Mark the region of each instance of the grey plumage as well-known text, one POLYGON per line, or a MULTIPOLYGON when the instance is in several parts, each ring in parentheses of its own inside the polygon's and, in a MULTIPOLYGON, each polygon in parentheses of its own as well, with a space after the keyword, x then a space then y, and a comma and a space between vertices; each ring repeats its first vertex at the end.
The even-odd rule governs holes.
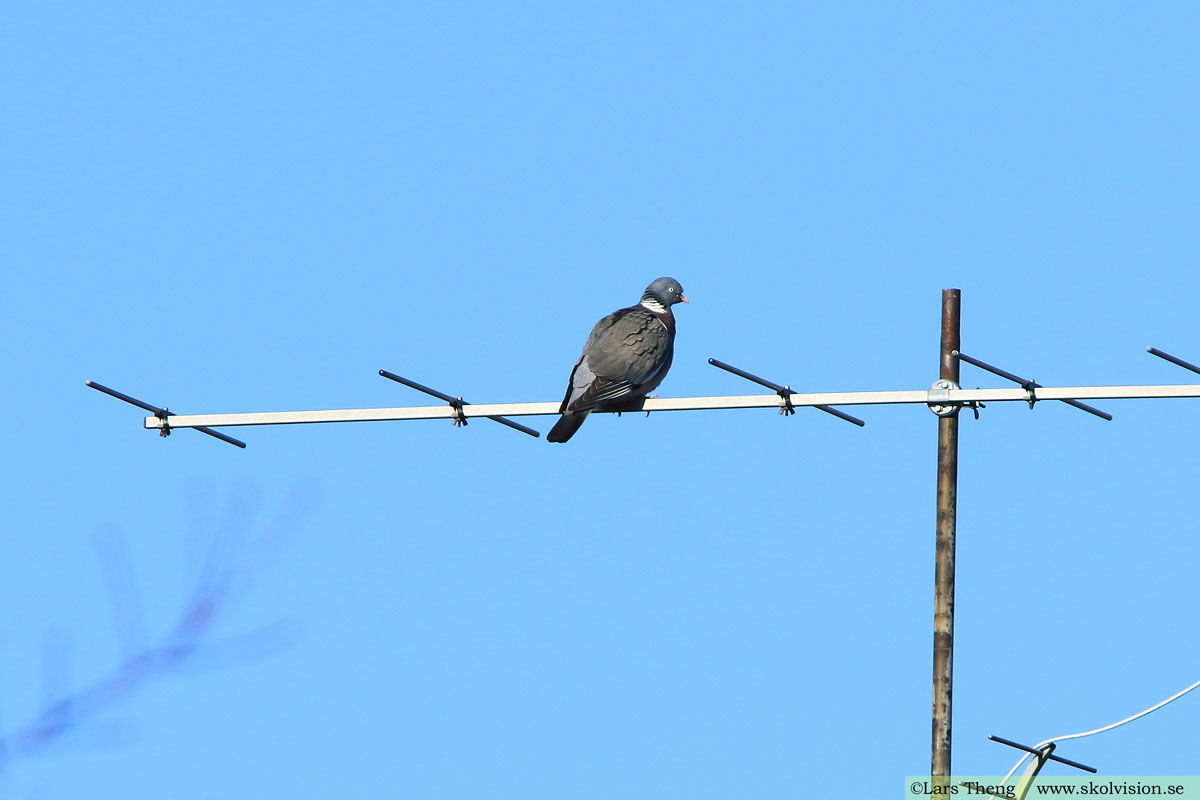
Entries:
POLYGON ((574 368, 559 413, 563 415, 547 435, 549 442, 568 441, 593 410, 617 410, 636 406, 645 395, 655 389, 665 376, 672 362, 675 322, 671 308, 677 302, 687 302, 681 286, 673 278, 663 277, 649 284, 639 304, 616 311, 600 320, 593 329, 574 368))

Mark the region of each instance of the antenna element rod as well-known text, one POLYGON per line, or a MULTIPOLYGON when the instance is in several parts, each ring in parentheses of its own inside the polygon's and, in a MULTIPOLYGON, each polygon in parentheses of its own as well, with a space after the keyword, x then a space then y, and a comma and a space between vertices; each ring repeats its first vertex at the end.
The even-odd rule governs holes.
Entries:
POLYGON ((1196 373, 1200 373, 1200 367, 1178 358, 1153 347, 1148 347, 1147 350, 1151 354, 1164 359, 1170 362, 1196 373))
MULTIPOLYGON (((961 360, 1025 387, 1031 390, 1044 387, 1034 381, 1024 379, 1014 374, 964 354, 956 351, 955 355, 961 360)), ((1113 420, 1111 415, 1074 399, 1060 399, 1064 403, 1109 421, 1113 420)))
MULTIPOLYGON (((160 419, 167 421, 172 414, 167 409, 154 406, 90 380, 86 380, 85 385, 150 412, 160 419)), ((244 449, 247 445, 239 440, 205 426, 194 426, 195 430, 244 449)), ((169 430, 168 426, 161 430, 169 430)))
MULTIPOLYGON (((773 390, 782 397, 792 393, 790 389, 713 358, 709 358, 708 362, 712 365, 773 390)), ((865 426, 865 421, 827 405, 815 405, 813 407, 861 427, 865 426)))
MULTIPOLYGON (((459 398, 452 397, 441 392, 382 369, 378 373, 384 377, 403 384, 442 400, 453 405, 459 402, 459 398)), ((487 418, 506 426, 536 438, 540 437, 540 432, 519 424, 500 416, 488 416, 487 418)))

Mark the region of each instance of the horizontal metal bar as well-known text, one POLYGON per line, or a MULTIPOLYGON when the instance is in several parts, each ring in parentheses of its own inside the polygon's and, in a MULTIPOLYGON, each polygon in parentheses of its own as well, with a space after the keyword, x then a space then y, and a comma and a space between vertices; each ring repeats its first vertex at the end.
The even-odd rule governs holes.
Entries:
MULTIPOLYGON (((455 410, 448 406, 411 407, 243 413, 196 415, 175 415, 170 418, 170 427, 225 426, 385 421, 423 419, 452 419, 455 410)), ((1049 400, 1080 398, 1093 399, 1200 398, 1200 385, 1134 385, 1130 386, 1044 387, 1037 390, 1039 398, 1049 400)), ((777 394, 761 395, 663 398, 647 398, 641 409, 647 412, 760 408, 782 408, 785 402, 777 394)), ((791 394, 792 406, 919 404, 927 404, 929 392, 924 390, 791 394)), ((561 402, 545 402, 465 405, 462 412, 468 417, 558 415, 561 402)), ((960 405, 971 402, 1028 401, 1027 391, 1020 388, 996 388, 992 389, 951 389, 941 402, 960 405)), ((145 428, 161 428, 163 423, 156 417, 146 417, 145 428)))
MULTIPOLYGON (((1197 397, 1196 391, 1200 386, 1194 385, 1130 385, 1126 386, 1040 387, 1036 389, 1038 399, 1055 400, 1084 399, 1132 399, 1197 397)), ((996 397, 992 400, 1016 399, 1027 400, 1027 393, 1022 389, 999 390, 951 390, 951 401, 955 400, 957 395, 965 395, 971 392, 1017 392, 1020 397, 996 397)))
POLYGON ((1184 360, 1164 352, 1154 347, 1148 347, 1147 351, 1152 354, 1191 371, 1200 374, 1200 367, 1184 360))
MULTIPOLYGON (((326 423, 357 422, 427 419, 453 419, 454 409, 448 406, 421 406, 415 407, 373 408, 330 410, 262 412, 177 416, 170 421, 171 427, 183 427, 189 424, 227 426, 326 423)), ((478 414, 479 409, 496 408, 500 406, 471 406, 470 413, 464 408, 464 415, 469 417, 478 414)), ((157 417, 146 417, 144 427, 151 428, 161 427, 157 417)), ((512 415, 522 415, 507 408, 505 413, 512 415)))
MULTIPOLYGON (((266 412, 181 416, 171 417, 171 427, 183 427, 189 424, 222 426, 406 420, 419 419, 452 419, 455 411, 448 406, 406 407, 304 411, 266 412)), ((781 408, 785 404, 777 394, 764 395, 667 398, 647 398, 639 410, 654 411, 710 410, 749 408, 781 408)), ((792 395, 793 406, 810 406, 834 401, 844 404, 925 403, 927 390, 893 392, 828 393, 813 395, 792 395)), ((463 414, 469 418, 494 415, 515 416, 555 415, 559 413, 561 401, 524 403, 463 405, 463 414)), ((156 417, 147 417, 144 424, 148 428, 161 427, 156 417)))

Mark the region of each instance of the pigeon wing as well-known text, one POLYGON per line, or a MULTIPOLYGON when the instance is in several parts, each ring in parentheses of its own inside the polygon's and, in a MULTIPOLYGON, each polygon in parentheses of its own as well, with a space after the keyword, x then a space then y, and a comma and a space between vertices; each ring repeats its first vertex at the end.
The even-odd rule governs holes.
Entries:
POLYGON ((563 408, 574 410, 592 409, 649 391, 658 385, 670 364, 673 347, 673 332, 652 312, 638 305, 614 313, 601 320, 594 328, 573 373, 563 408))

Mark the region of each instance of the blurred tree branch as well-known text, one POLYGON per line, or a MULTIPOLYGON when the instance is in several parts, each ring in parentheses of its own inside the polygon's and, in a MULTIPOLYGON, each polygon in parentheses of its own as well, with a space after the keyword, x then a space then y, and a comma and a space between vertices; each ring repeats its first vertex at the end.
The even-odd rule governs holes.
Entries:
POLYGON ((231 498, 222 521, 208 545, 203 564, 184 605, 166 632, 152 641, 125 539, 113 533, 98 540, 98 551, 116 621, 122 656, 112 671, 79 688, 70 687, 70 642, 60 635, 47 639, 43 707, 34 717, 0 738, 0 772, 17 760, 43 751, 115 707, 158 677, 183 667, 212 668, 277 652, 286 642, 283 626, 277 623, 231 637, 213 638, 212 628, 238 597, 246 591, 286 539, 295 534, 309 509, 311 493, 296 491, 259 535, 247 540, 254 503, 244 493, 231 498))

